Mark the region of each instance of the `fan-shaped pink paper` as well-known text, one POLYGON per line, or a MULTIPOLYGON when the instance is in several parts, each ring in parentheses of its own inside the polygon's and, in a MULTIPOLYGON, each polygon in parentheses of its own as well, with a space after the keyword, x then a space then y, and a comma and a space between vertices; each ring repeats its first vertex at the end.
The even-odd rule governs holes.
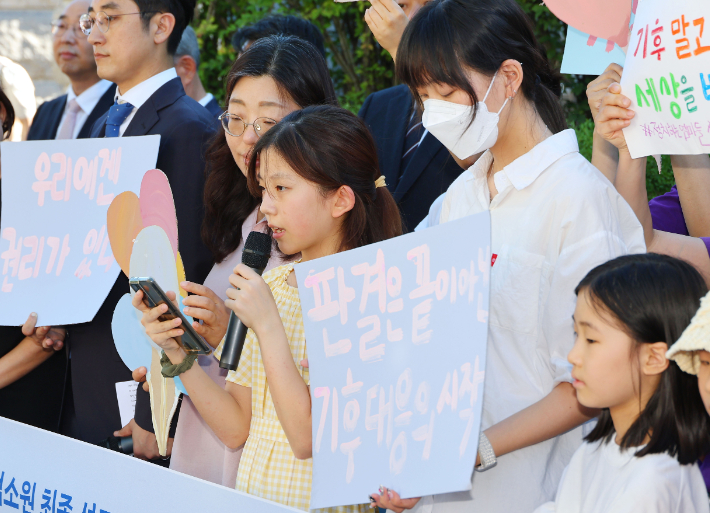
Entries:
POLYGON ((632 0, 545 0, 545 4, 555 16, 572 27, 590 35, 613 42, 622 48, 628 47, 630 34, 629 27, 632 5, 632 0))
POLYGON ((177 258, 178 248, 178 236, 176 212, 172 192, 166 175, 160 170, 155 169, 147 171, 142 179, 139 198, 141 214, 144 227, 153 226, 160 226, 168 236, 175 258, 177 258))

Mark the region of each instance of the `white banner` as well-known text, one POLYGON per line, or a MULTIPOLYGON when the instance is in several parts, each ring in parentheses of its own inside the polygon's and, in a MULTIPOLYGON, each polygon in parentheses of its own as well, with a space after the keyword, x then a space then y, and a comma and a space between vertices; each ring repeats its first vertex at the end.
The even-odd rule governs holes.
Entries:
POLYGON ((0 417, 0 512, 80 513, 239 512, 279 513, 301 511, 192 477, 141 460, 0 417))

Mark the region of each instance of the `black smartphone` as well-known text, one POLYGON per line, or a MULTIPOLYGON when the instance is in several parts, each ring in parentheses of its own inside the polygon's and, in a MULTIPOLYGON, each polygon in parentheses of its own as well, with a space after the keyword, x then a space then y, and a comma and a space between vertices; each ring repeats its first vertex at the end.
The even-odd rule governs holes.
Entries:
POLYGON ((129 279, 129 284, 134 291, 142 291, 144 295, 143 301, 148 307, 153 308, 164 303, 168 305, 168 311, 159 318, 162 322, 176 318, 180 318, 183 322, 178 328, 183 330, 184 334, 176 338, 177 342, 181 345, 184 351, 189 354, 203 354, 207 355, 211 353, 212 349, 194 329, 189 321, 183 314, 167 297, 165 293, 153 278, 149 277, 134 277, 129 279))

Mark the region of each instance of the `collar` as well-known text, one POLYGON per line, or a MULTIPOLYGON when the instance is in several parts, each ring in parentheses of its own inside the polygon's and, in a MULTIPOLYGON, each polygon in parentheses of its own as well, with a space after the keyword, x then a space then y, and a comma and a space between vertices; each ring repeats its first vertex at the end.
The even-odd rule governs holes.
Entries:
POLYGON ((135 86, 124 94, 120 94, 117 87, 114 100, 120 103, 128 102, 133 105, 136 110, 140 109, 143 104, 161 87, 171 80, 178 76, 174 67, 155 75, 135 86))
MULTIPOLYGON (((499 191, 503 189, 498 183, 506 178, 517 190, 521 190, 532 184, 540 175, 544 171, 559 159, 568 154, 578 152, 579 150, 576 134, 573 129, 566 129, 547 138, 532 149, 509 164, 493 178, 499 191)), ((486 151, 470 169, 473 178, 484 178, 489 170, 493 157, 490 151, 486 151)))
POLYGON ((211 93, 207 93, 203 98, 198 101, 198 103, 204 107, 206 107, 208 103, 210 103, 214 97, 211 93))
POLYGON ((103 79, 98 82, 77 96, 74 91, 72 86, 70 84, 67 90, 67 95, 66 104, 75 99, 84 112, 87 114, 91 113, 101 98, 110 87, 112 83, 109 81, 103 79))

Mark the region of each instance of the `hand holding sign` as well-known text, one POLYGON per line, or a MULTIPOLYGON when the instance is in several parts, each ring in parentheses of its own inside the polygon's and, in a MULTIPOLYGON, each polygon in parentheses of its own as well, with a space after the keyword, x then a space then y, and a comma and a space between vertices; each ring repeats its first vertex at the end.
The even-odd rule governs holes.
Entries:
POLYGON ((408 16, 399 4, 393 0, 371 0, 371 7, 366 10, 364 18, 368 26, 379 44, 389 52, 394 60, 396 59, 396 52, 403 33, 409 20, 408 16))

